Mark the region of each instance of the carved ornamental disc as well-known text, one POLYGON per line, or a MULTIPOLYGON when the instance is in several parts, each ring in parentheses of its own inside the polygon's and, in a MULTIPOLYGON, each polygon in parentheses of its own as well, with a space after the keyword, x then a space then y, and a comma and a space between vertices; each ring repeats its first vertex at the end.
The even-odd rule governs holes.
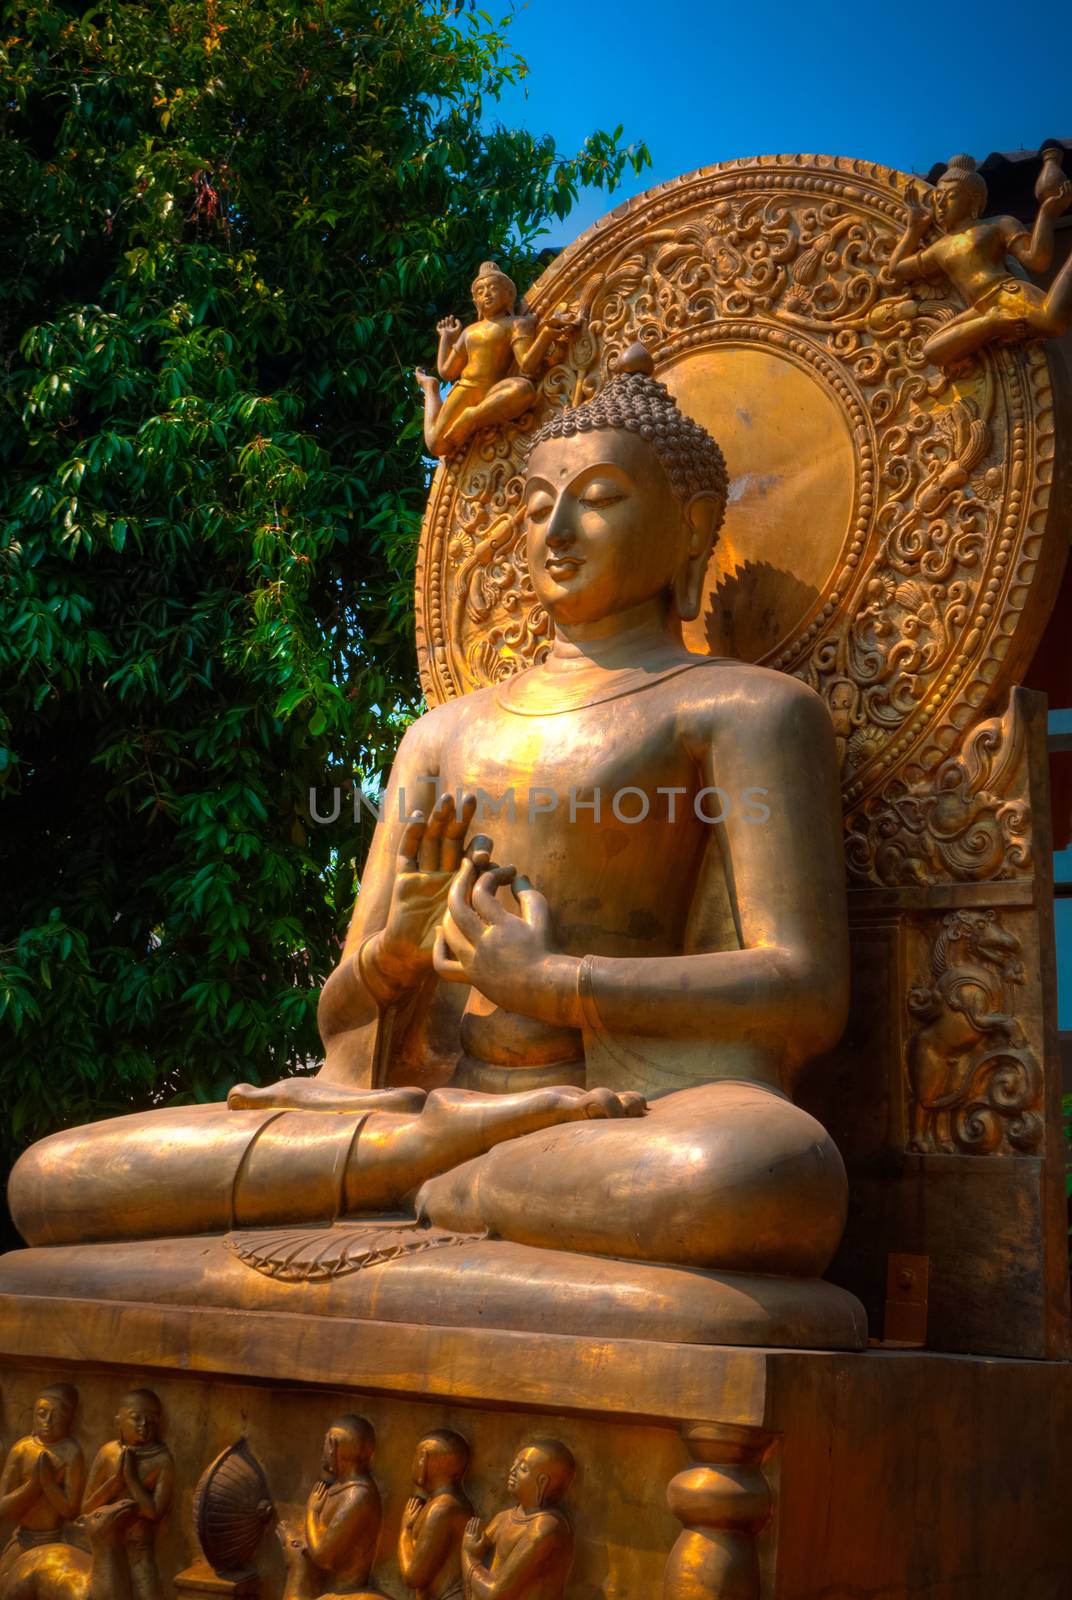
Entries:
MULTIPOLYGON (((738 657, 796 674, 825 696, 841 752, 851 868, 870 881, 909 881, 920 876, 906 846, 880 860, 883 844, 900 826, 898 806, 933 789, 966 733, 999 700, 1030 659, 1052 602, 1067 540, 1049 508, 1054 465, 1054 401, 1046 356, 1041 345, 991 345, 950 376, 926 361, 923 341, 964 305, 945 282, 894 286, 883 273, 906 220, 903 174, 849 159, 789 155, 722 164, 655 188, 606 216, 553 262, 526 297, 538 317, 562 305, 579 305, 585 323, 540 382, 534 411, 502 429, 486 431, 436 471, 422 534, 417 587, 418 642, 423 686, 431 704, 525 670, 549 647, 549 620, 535 602, 516 516, 526 442, 552 409, 597 393, 616 354, 638 338, 651 350, 657 375, 722 444, 731 478, 729 511, 708 572, 705 604, 686 636, 694 651, 738 657)), ((1004 876, 1009 830, 991 819, 993 837, 970 844, 966 877, 1004 876)))

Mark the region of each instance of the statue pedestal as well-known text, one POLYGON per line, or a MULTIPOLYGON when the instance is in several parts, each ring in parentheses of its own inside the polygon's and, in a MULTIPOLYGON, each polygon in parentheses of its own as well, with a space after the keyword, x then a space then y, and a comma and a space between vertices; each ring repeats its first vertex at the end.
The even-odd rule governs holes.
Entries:
MULTIPOLYGON (((28 1415, 39 1385, 62 1377, 80 1390, 76 1431, 87 1453, 107 1437, 119 1394, 138 1382, 160 1393, 176 1469, 176 1503, 157 1540, 161 1574, 182 1574, 179 1593, 229 1592, 192 1588, 192 1490, 208 1461, 243 1434, 264 1467, 280 1517, 297 1522, 318 1469, 324 1426, 339 1413, 358 1412, 373 1422, 378 1442, 372 1469, 384 1499, 384 1523, 374 1581, 387 1596, 406 1597, 394 1555, 417 1440, 430 1429, 454 1428, 473 1446, 466 1487, 483 1516, 502 1507, 505 1474, 518 1444, 532 1435, 560 1437, 577 1458, 577 1476, 566 1505, 577 1536, 568 1600, 819 1600, 850 1594, 991 1600, 1003 1592, 1024 1600, 1059 1600, 1072 1578, 1064 1509, 1054 1488, 1072 1476, 1072 1364, 872 1350, 832 1352, 687 1344, 305 1315, 299 1285, 291 1312, 274 1312, 11 1294, 0 1296, 0 1378, 9 1428, 28 1415)), ((280 1600, 284 1576, 277 1541, 265 1537, 258 1556, 262 1597, 280 1600)))

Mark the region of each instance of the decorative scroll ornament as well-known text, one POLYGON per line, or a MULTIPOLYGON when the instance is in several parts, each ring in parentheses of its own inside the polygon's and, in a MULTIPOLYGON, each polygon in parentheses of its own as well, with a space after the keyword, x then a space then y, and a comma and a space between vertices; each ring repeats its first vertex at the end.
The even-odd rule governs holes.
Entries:
POLYGON ((1042 1070, 1014 1014, 1013 990, 1025 981, 1018 938, 1002 926, 996 911, 957 910, 944 918, 932 947, 928 973, 907 994, 907 1009, 917 1025, 907 1050, 910 1121, 909 1149, 917 1152, 1030 1153, 1042 1142, 1042 1070))
POLYGON ((242 1232, 228 1236, 225 1243, 243 1263, 267 1277, 291 1284, 327 1281, 424 1251, 471 1243, 484 1235, 463 1235, 409 1221, 385 1224, 381 1222, 336 1224, 326 1228, 291 1228, 266 1232, 242 1232))
POLYGON ((867 883, 1006 876, 1027 844, 1027 817, 999 816, 1001 786, 972 787, 971 727, 996 707, 1032 653, 1052 601, 1065 543, 1051 499, 1054 447, 1053 397, 1046 357, 1039 344, 988 345, 950 374, 927 357, 928 340, 964 309, 950 281, 895 283, 889 265, 909 215, 905 175, 848 159, 796 156, 723 164, 653 190, 607 216, 554 261, 526 298, 536 318, 569 304, 581 318, 553 366, 538 378, 532 410, 498 428, 483 430, 436 472, 422 535, 416 595, 422 684, 431 703, 508 678, 540 660, 550 646, 550 626, 533 593, 518 514, 527 441, 552 410, 599 392, 615 355, 638 338, 652 351, 658 377, 723 446, 732 480, 727 520, 710 565, 701 616, 685 628, 690 648, 759 662, 801 677, 826 699, 836 728, 853 873, 867 883), (956 804, 980 816, 958 840, 941 833, 942 820, 956 804), (1013 843, 1013 852, 978 845, 980 826, 1013 843), (964 790, 949 762, 967 771, 964 790))
POLYGON ((1003 716, 986 719, 971 731, 959 753, 943 761, 929 779, 912 785, 897 778, 879 798, 869 801, 857 812, 846 842, 850 878, 896 886, 945 881, 987 881, 1027 875, 1031 864, 1030 816, 1026 801, 1025 732, 1015 699, 1003 716))

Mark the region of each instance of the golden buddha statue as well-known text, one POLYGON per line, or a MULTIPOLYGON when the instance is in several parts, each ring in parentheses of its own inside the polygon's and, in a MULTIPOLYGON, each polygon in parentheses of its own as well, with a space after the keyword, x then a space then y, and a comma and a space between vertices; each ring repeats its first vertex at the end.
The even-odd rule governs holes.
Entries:
POLYGON ((838 1041, 847 1007, 847 933, 835 736, 822 700, 796 679, 748 664, 693 655, 682 644, 681 619, 695 616, 728 484, 720 449, 653 377, 650 356, 635 345, 595 399, 555 414, 533 439, 522 500, 532 582, 556 629, 548 660, 519 676, 432 709, 407 730, 396 759, 341 962, 324 987, 319 1017, 327 1056, 318 1077, 232 1091, 229 1105, 157 1110, 52 1135, 22 1157, 11 1180, 11 1206, 31 1244, 148 1239, 406 1212, 424 1226, 532 1247, 591 1283, 600 1256, 617 1283, 628 1262, 817 1279, 839 1243, 847 1201, 844 1166, 828 1134, 790 1098, 802 1066, 838 1041), (452 984, 467 990, 452 1080, 435 1079, 430 1018, 452 984))

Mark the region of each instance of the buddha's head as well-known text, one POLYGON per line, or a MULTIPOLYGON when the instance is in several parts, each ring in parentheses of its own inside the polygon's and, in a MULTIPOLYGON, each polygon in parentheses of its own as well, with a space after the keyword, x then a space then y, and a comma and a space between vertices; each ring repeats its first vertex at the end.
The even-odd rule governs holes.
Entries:
POLYGON ((350 1413, 335 1420, 328 1429, 324 1442, 323 1465, 326 1472, 337 1479, 345 1479, 366 1471, 371 1461, 375 1447, 375 1433, 370 1423, 363 1418, 350 1413))
POLYGON ((939 226, 946 232, 955 231, 981 216, 987 201, 987 186, 972 157, 964 154, 953 156, 936 186, 934 196, 935 216, 939 226))
POLYGON ((475 308, 481 317, 487 318, 514 311, 517 299, 517 290, 513 280, 491 261, 482 263, 471 286, 471 292, 475 308))
POLYGON ((56 1443, 67 1437, 71 1430, 77 1406, 77 1392, 72 1385, 61 1383, 41 1390, 35 1400, 33 1415, 33 1434, 43 1444, 56 1443))
POLYGON ((521 1447, 509 1471, 507 1485, 518 1506, 525 1510, 557 1505, 565 1496, 575 1475, 575 1460, 569 1449, 557 1439, 533 1439, 521 1447))
POLYGON ((469 1461, 470 1451, 466 1440, 451 1430, 436 1430, 426 1435, 418 1444, 414 1460, 413 1483, 419 1489, 432 1495, 443 1487, 464 1477, 469 1461))
POLYGON ((130 1446, 142 1446, 156 1444, 161 1433, 162 1407, 159 1398, 152 1390, 140 1388, 128 1392, 121 1400, 116 1420, 119 1439, 122 1444, 130 1446))
POLYGON ((704 428, 681 412, 665 387, 654 378, 652 358, 641 345, 628 349, 598 396, 582 405, 557 412, 534 436, 528 459, 524 495, 528 561, 536 594, 554 621, 576 625, 597 622, 665 594, 682 620, 697 616, 702 600, 704 576, 726 505, 727 473, 721 450, 704 428))

